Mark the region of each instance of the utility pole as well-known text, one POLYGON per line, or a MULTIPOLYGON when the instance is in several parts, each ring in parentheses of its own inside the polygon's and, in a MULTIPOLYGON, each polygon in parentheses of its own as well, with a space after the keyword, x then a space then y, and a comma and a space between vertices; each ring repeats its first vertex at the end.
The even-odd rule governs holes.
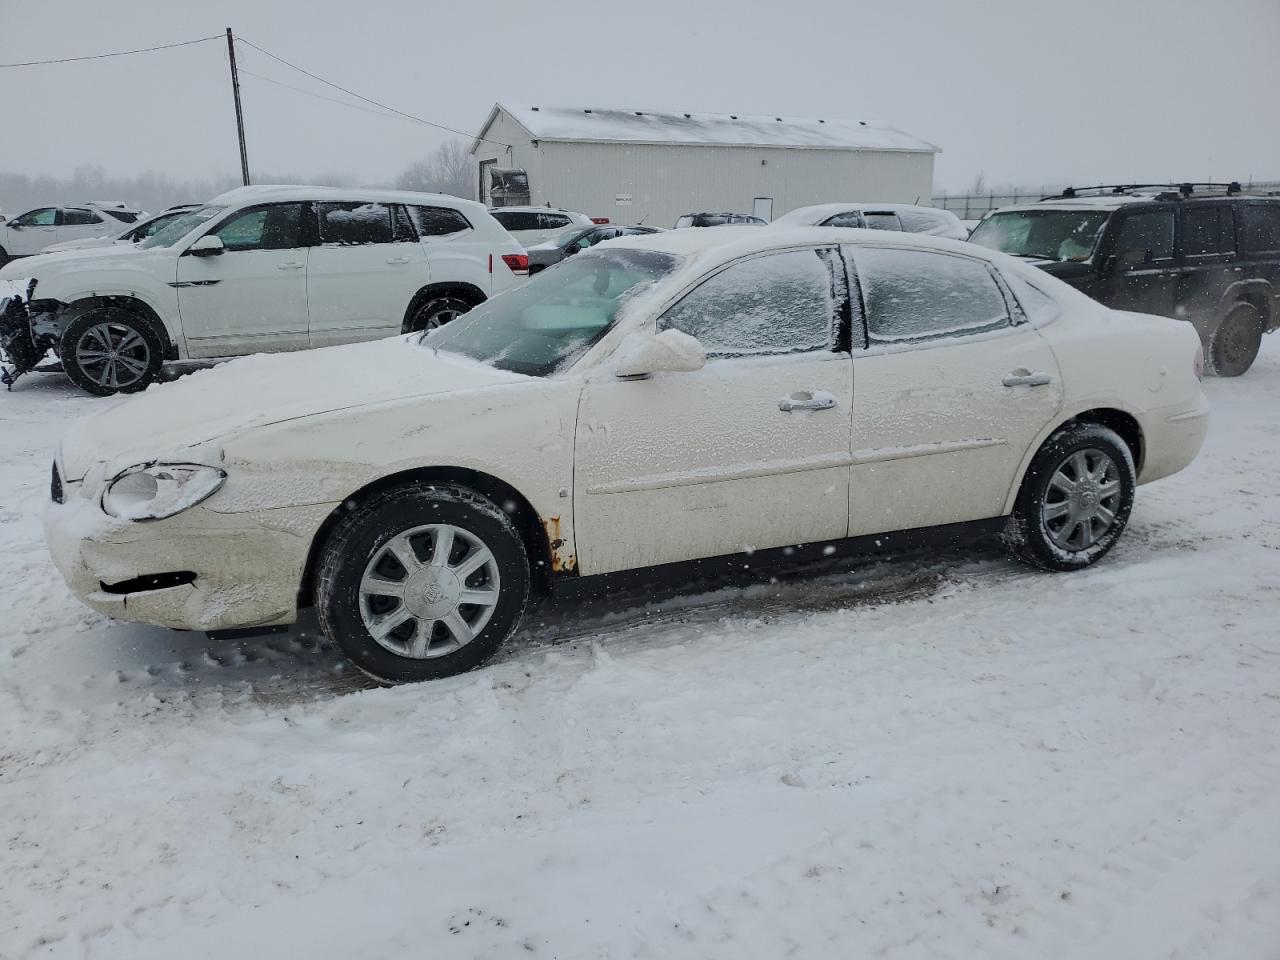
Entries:
POLYGON ((243 185, 250 185, 250 178, 246 145, 236 57, 232 31, 229 26, 226 31, 232 85, 236 117, 243 185))

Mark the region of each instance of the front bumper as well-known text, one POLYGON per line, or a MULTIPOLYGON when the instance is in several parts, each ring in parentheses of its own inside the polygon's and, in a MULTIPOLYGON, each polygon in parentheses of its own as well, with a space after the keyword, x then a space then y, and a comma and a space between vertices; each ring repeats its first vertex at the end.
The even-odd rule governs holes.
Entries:
POLYGON ((95 499, 84 496, 79 484, 66 484, 66 503, 48 503, 42 518, 51 558, 74 595, 93 610, 116 619, 186 630, 216 630, 287 624, 296 620, 298 593, 312 538, 334 505, 282 508, 244 513, 220 513, 200 505, 166 520, 146 522, 121 521, 104 515, 95 499), (162 585, 154 588, 145 578, 159 576, 162 585))

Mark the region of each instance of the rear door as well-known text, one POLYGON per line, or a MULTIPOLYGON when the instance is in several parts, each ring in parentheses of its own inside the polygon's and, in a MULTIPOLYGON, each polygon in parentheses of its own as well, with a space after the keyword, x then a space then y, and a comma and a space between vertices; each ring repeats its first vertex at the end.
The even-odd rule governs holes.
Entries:
POLYGON ((1237 202, 1238 241, 1240 264, 1243 268, 1242 279, 1262 282, 1261 290, 1269 299, 1269 328, 1280 326, 1280 200, 1237 202))
POLYGON ((209 232, 223 240, 224 252, 214 256, 196 256, 188 250, 178 257, 175 281, 183 330, 192 357, 230 356, 256 352, 301 349, 307 347, 307 240, 304 231, 304 203, 293 202, 257 205, 237 210, 209 232))
POLYGON ((1179 264, 1175 254, 1175 209, 1171 205, 1150 208, 1140 207, 1122 208, 1114 214, 1101 250, 1104 275, 1098 282, 1096 291, 1087 291, 1101 302, 1114 309, 1156 314, 1171 317, 1175 315, 1180 274, 1179 264))
POLYGON ((850 494, 850 536, 999 517, 1027 448, 1056 415, 1063 397, 1061 377, 1050 347, 1023 315, 1004 283, 985 261, 956 254, 900 248, 857 246, 849 250, 861 299, 867 350, 855 351, 850 494))
POLYGON ((430 281, 428 259, 402 204, 357 201, 317 202, 318 244, 312 248, 307 273, 307 290, 310 307, 310 343, 313 347, 384 337, 400 333, 413 295, 430 281))
POLYGON ((1206 331, 1212 329, 1209 322, 1218 316, 1223 298, 1229 286, 1243 276, 1243 269, 1236 259, 1236 233, 1231 203, 1188 202, 1182 210, 1179 234, 1179 253, 1181 268, 1175 299, 1176 315, 1201 325, 1206 331))
POLYGON ((89 208, 63 207, 59 211, 56 233, 58 242, 105 236, 123 229, 126 225, 119 221, 107 221, 104 215, 89 208))

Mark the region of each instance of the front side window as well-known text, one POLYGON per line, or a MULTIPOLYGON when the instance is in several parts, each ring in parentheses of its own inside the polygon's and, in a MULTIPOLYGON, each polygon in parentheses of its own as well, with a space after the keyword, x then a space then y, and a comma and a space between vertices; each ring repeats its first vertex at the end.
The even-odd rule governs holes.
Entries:
POLYGON ((1190 205, 1183 210, 1182 235, 1182 255, 1191 257, 1232 253, 1235 249, 1235 239, 1233 218, 1230 208, 1219 206, 1208 206, 1190 205))
POLYGON ((393 242, 394 233, 391 207, 386 204, 353 202, 322 202, 316 204, 319 226, 319 241, 325 245, 351 245, 384 244, 393 242))
POLYGON ((993 213, 983 220, 969 237, 970 242, 1018 257, 1055 261, 1084 261, 1091 256, 1110 213, 1106 211, 1029 209, 993 213))
POLYGON ((905 343, 985 332, 1011 324, 1008 305, 987 264, 965 257, 909 249, 855 248, 854 259, 865 305, 868 338, 871 345, 905 343))
POLYGON ((462 213, 450 208, 418 206, 411 206, 407 209, 420 237, 426 237, 454 235, 470 229, 471 225, 462 213))
POLYGON ((629 299, 647 290, 676 269, 681 261, 676 256, 650 251, 605 248, 570 258, 552 269, 539 272, 526 283, 478 306, 446 325, 423 336, 420 343, 440 351, 464 355, 499 368, 531 376, 548 376, 572 364, 607 332, 629 299))
POLYGON ((1240 208, 1241 249, 1248 253, 1280 252, 1280 203, 1249 203, 1240 208))
MULTIPOLYGON (((264 206, 247 210, 235 215, 216 230, 215 234, 222 241, 227 252, 288 249, 301 246, 302 203, 284 203, 264 206)), ((163 235, 166 231, 161 231, 152 241, 163 235)))
POLYGON ((160 215, 136 227, 124 234, 122 238, 135 242, 149 238, 187 214, 180 211, 160 215))
POLYGON ((201 225, 222 214, 226 207, 214 206, 206 206, 183 214, 163 225, 140 244, 145 249, 171 246, 201 225))
MULTIPOLYGON (((128 224, 136 222, 139 216, 138 212, 111 208, 106 208, 103 212, 121 222, 128 224)), ((90 222, 99 222, 97 220, 90 222)))
POLYGON ((675 329, 699 339, 709 356, 738 356, 792 353, 831 349, 837 304, 836 273, 829 250, 803 249, 752 257, 732 264, 702 282, 659 318, 658 330, 675 329))
POLYGON ((1174 249, 1174 214, 1172 210, 1131 212, 1122 217, 1116 236, 1114 253, 1124 260, 1127 254, 1141 254, 1136 263, 1172 259, 1174 249))
POLYGON ((94 225, 102 222, 102 218, 90 210, 82 208, 64 208, 62 214, 62 225, 94 225))
POLYGON ((34 226, 55 226, 56 214, 56 208, 49 207, 33 210, 14 218, 9 222, 13 226, 23 227, 34 226))

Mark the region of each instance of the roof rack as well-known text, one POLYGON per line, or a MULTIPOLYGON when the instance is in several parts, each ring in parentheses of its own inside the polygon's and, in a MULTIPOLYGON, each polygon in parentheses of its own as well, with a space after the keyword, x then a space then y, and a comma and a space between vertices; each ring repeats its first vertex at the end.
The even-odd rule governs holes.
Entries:
POLYGON ((1222 194, 1230 196, 1242 193, 1240 181, 1232 181, 1226 184, 1210 182, 1191 182, 1156 184, 1150 183, 1106 184, 1083 187, 1066 187, 1061 194, 1043 197, 1040 200, 1072 199, 1087 196, 1124 196, 1144 191, 1157 191, 1157 199, 1176 199, 1189 197, 1196 193, 1196 188, 1207 188, 1200 192, 1211 195, 1222 194))

